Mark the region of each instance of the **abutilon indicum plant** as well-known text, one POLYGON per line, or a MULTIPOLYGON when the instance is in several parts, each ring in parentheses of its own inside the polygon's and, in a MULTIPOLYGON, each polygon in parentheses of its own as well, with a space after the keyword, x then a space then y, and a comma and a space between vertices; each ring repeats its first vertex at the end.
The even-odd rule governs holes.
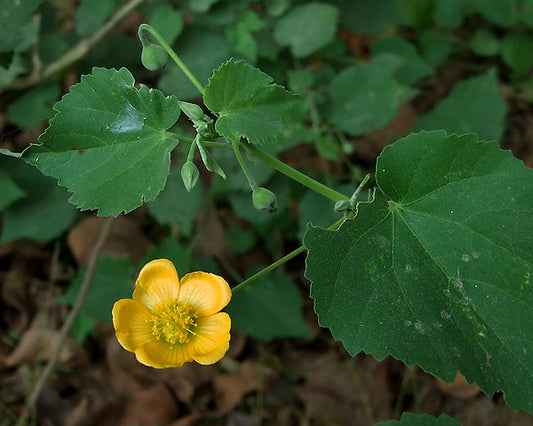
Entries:
MULTIPOLYGON (((157 198, 168 180, 172 153, 179 144, 187 146, 180 175, 187 192, 198 186, 201 167, 224 180, 229 172, 213 153, 219 151, 229 152, 250 188, 250 204, 265 216, 280 206, 274 189, 258 185, 252 160, 273 169, 333 203, 336 217, 327 228, 308 224, 301 246, 239 283, 228 284, 224 278, 208 272, 192 272, 179 277, 172 262, 163 258, 149 262, 139 272, 132 298, 117 300, 112 311, 117 340, 143 364, 157 368, 176 367, 192 361, 207 365, 220 361, 230 346, 231 318, 223 309, 242 291, 261 285, 260 278, 301 253, 306 253, 305 271, 318 320, 354 356, 363 350, 380 360, 390 355, 451 383, 459 371, 469 383, 475 383, 488 395, 501 390, 509 407, 533 411, 533 171, 494 142, 480 140, 476 134, 450 135, 440 130, 415 132, 386 147, 376 161, 372 188, 363 190, 370 180, 368 176, 347 195, 316 180, 279 160, 273 153, 292 109, 300 100, 298 96, 273 82, 273 78, 242 60, 229 59, 216 69, 204 88, 154 27, 144 24, 139 27, 143 65, 150 70, 160 69, 171 58, 202 96, 203 108, 144 85, 138 87, 130 70, 95 67, 54 106, 55 115, 38 141, 19 154, 9 153, 55 179, 72 194, 69 201, 82 210, 96 210, 99 216, 119 216, 157 198), (196 132, 193 138, 172 132, 182 112, 196 132)), ((369 77, 373 64, 350 69, 336 81, 331 90, 345 100, 345 109, 353 108, 342 81, 369 77)), ((395 102, 413 95, 398 89, 395 102)), ((383 85, 393 84, 383 76, 383 85)))

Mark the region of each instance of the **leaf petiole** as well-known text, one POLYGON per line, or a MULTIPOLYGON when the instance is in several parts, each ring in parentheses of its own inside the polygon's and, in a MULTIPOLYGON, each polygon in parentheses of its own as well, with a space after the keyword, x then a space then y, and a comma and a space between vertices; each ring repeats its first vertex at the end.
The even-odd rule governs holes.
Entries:
POLYGON ((198 141, 198 134, 193 140, 189 148, 189 151, 187 157, 187 162, 193 162, 194 158, 194 156, 198 141))
POLYGON ((243 144, 250 153, 268 164, 283 174, 325 197, 333 201, 349 201, 350 198, 315 180, 301 172, 291 167, 274 157, 259 148, 255 145, 250 143, 243 144))

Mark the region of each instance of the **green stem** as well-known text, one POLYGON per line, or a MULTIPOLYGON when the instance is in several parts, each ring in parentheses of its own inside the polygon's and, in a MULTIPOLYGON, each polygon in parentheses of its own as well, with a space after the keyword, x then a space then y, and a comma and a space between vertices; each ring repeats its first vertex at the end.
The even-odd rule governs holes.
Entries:
POLYGON ((180 68, 191 82, 198 90, 203 97, 205 91, 203 87, 187 67, 179 57, 170 46, 158 32, 151 26, 147 24, 140 24, 138 31, 139 36, 143 41, 142 31, 146 31, 150 33, 166 51, 172 59, 180 68))
POLYGON ((305 251, 305 247, 302 245, 296 249, 260 271, 248 278, 232 289, 232 293, 236 293, 236 292, 241 290, 253 282, 285 263, 304 251, 305 251))
POLYGON ((232 149, 231 145, 229 143, 212 141, 202 141, 202 142, 204 146, 214 148, 228 150, 232 149))
POLYGON ((237 159, 245 175, 252 190, 252 192, 256 190, 258 186, 253 177, 250 173, 244 161, 240 152, 239 145, 237 142, 232 140, 231 143, 237 159))
POLYGON ((198 135, 197 135, 192 142, 187 156, 187 162, 193 162, 194 158, 194 154, 197 146, 197 141, 198 135))
POLYGON ((262 160, 277 170, 294 180, 314 191, 333 201, 345 200, 349 201, 349 198, 342 194, 315 180, 291 167, 252 144, 248 143, 245 146, 253 155, 262 160))
MULTIPOLYGON (((232 289, 232 293, 234 293, 241 290, 249 285, 266 274, 272 271, 283 264, 305 251, 305 246, 301 245, 301 246, 261 270, 236 286, 232 289)), ((331 230, 335 230, 347 219, 343 217, 338 220, 332 225, 326 229, 331 230)))
POLYGON ((362 181, 360 183, 357 188, 353 194, 350 199, 350 203, 352 203, 354 208, 357 202, 357 197, 360 192, 366 184, 370 178, 370 174, 366 174, 362 181))

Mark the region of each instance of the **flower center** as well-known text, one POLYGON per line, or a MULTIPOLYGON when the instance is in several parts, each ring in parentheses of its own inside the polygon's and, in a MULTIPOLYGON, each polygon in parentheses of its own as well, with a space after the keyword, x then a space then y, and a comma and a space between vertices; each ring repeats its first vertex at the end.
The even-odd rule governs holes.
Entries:
POLYGON ((152 311, 152 316, 148 321, 152 323, 152 332, 156 340, 164 340, 171 345, 187 343, 191 335, 195 335, 195 329, 197 326, 197 312, 187 303, 179 303, 176 301, 173 302, 160 304, 152 311))

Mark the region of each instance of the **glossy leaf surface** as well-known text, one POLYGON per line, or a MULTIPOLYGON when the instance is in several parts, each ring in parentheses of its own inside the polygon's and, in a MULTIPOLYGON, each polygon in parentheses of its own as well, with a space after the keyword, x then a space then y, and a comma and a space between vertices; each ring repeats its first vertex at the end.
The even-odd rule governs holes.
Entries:
POLYGON ((138 90, 133 87, 135 79, 127 69, 94 68, 92 74, 83 76, 81 82, 71 87, 70 91, 55 107, 57 113, 52 119, 48 128, 40 138, 41 145, 31 145, 23 154, 23 158, 47 175, 53 176, 73 194, 70 201, 81 209, 98 209, 101 216, 114 215, 130 211, 155 198, 165 185, 170 165, 170 153, 179 141, 166 132, 176 121, 179 115, 178 100, 174 97, 166 97, 159 91, 143 86, 138 90))

